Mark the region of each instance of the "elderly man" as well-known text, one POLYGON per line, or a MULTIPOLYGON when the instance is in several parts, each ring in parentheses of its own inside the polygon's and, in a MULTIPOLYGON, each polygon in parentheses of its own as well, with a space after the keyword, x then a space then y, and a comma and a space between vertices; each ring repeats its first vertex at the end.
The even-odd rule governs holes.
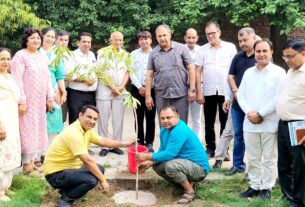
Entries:
MULTIPOLYGON (((188 30, 187 28, 184 38, 185 43, 186 41, 186 45, 187 49, 191 56, 194 64, 195 60, 196 54, 197 53, 200 47, 197 44, 199 37, 197 31, 193 28, 189 28, 188 30)), ((192 123, 192 128, 195 133, 200 140, 201 142, 201 106, 195 101, 194 101, 189 104, 190 106, 190 111, 192 123)))
POLYGON ((145 161, 140 164, 139 169, 139 173, 143 172, 152 166, 157 173, 168 181, 181 185, 184 190, 184 194, 178 202, 180 204, 186 204, 191 202, 195 196, 195 190, 192 182, 198 182, 203 180, 210 171, 209 163, 205 152, 199 140, 196 135, 183 121, 179 120, 179 116, 174 106, 166 106, 160 110, 160 121, 162 127, 160 131, 160 147, 158 151, 152 154, 148 153, 139 153, 137 157, 139 161, 145 161))
MULTIPOLYGON (((137 135, 139 144, 147 146, 150 152, 153 152, 153 145, 155 133, 155 119, 156 109, 153 105, 152 110, 148 110, 145 104, 145 79, 147 71, 147 64, 149 55, 152 50, 151 45, 152 41, 152 37, 150 32, 146 31, 141 31, 138 35, 138 43, 141 47, 131 52, 131 58, 132 66, 135 70, 135 74, 131 74, 130 77, 132 84, 131 88, 131 92, 132 96, 139 100, 140 104, 136 109, 137 125, 138 133, 137 135), (146 132, 144 137, 144 115, 146 122, 146 132)), ((152 99, 155 100, 155 93, 152 87, 151 92, 152 99)))
POLYGON ((305 40, 291 40, 286 43, 283 52, 283 58, 290 69, 284 82, 277 104, 276 111, 280 119, 278 131, 278 172, 280 185, 283 193, 290 203, 290 207, 305 207, 305 178, 304 174, 305 170, 305 137, 300 141, 298 146, 291 146, 291 145, 288 127, 288 123, 293 121, 300 120, 305 121, 305 40))
POLYGON ((126 147, 134 144, 135 140, 130 140, 127 142, 123 142, 101 137, 95 133, 93 129, 98 119, 99 112, 97 108, 91 105, 86 105, 81 108, 78 120, 63 130, 54 140, 51 144, 46 155, 43 167, 45 177, 49 184, 56 189, 58 189, 61 196, 57 203, 56 207, 68 207, 72 206, 73 202, 85 195, 88 191, 92 189, 100 182, 104 192, 109 192, 109 185, 104 175, 104 168, 95 162, 93 158, 88 155, 88 149, 91 143, 92 143, 105 147, 126 147))
POLYGON ((243 127, 247 158, 248 158, 248 173, 250 181, 250 186, 246 191, 241 193, 240 196, 246 198, 253 197, 259 195, 262 199, 269 200, 271 199, 271 190, 275 183, 276 179, 277 142, 277 126, 279 120, 275 112, 276 105, 281 84, 285 76, 285 70, 271 63, 273 50, 272 43, 267 39, 255 41, 254 48, 255 59, 257 63, 256 65, 246 70, 243 77, 237 93, 237 99, 241 108, 247 117, 244 121, 243 127))
POLYGON ((195 71, 192 59, 189 53, 184 45, 171 40, 172 33, 168 25, 163 24, 156 27, 156 37, 159 44, 152 51, 149 57, 145 88, 146 88, 145 98, 146 105, 149 110, 152 110, 154 103, 151 93, 152 81, 154 77, 156 100, 156 107, 159 116, 160 111, 164 106, 171 105, 175 106, 182 120, 187 123, 188 115, 188 101, 193 102, 195 99, 196 92, 195 83, 195 71))
MULTIPOLYGON (((99 82, 96 96, 97 106, 101 113, 99 117, 98 131, 101 136, 108 137, 108 123, 111 114, 112 116, 112 123, 113 135, 114 139, 121 140, 122 136, 124 116, 124 97, 122 94, 125 90, 126 85, 129 79, 128 69, 129 53, 122 49, 123 43, 123 33, 116 31, 111 34, 109 41, 110 40, 111 45, 107 47, 103 48, 98 51, 98 65, 100 68, 98 69, 102 74, 103 77, 107 77, 110 83, 99 82)), ((99 154, 101 156, 106 156, 109 151, 119 155, 123 155, 124 153, 121 149, 117 148, 110 149, 102 148, 99 154)))
MULTIPOLYGON (((246 167, 244 161, 245 147, 243 133, 243 124, 245 115, 243 111, 238 104, 236 95, 243 76, 245 71, 249 68, 255 65, 254 51, 253 46, 257 38, 254 29, 249 27, 245 27, 240 29, 238 33, 238 39, 239 45, 242 51, 236 54, 233 59, 230 67, 228 79, 229 84, 234 97, 231 110, 233 126, 234 134, 233 160, 233 166, 227 174, 228 175, 232 175, 244 172, 246 167)), ((228 99, 226 102, 230 102, 228 99)))
POLYGON ((91 47, 92 35, 86 32, 81 32, 77 38, 77 44, 78 48, 73 52, 75 57, 71 57, 67 63, 65 72, 69 75, 69 81, 67 90, 68 94, 67 105, 68 105, 69 121, 70 124, 74 122, 78 117, 78 113, 81 107, 88 104, 92 105, 96 105, 95 98, 95 93, 97 86, 97 80, 95 76, 90 74, 92 69, 96 62, 95 54, 91 51, 90 52, 91 47))
POLYGON ((195 62, 196 68, 197 102, 204 105, 205 129, 206 137, 205 135, 207 153, 209 157, 214 157, 216 146, 214 125, 218 106, 219 118, 221 127, 220 128, 220 135, 224 130, 227 118, 227 114, 222 110, 222 106, 225 100, 224 87, 230 65, 233 58, 236 53, 236 49, 234 44, 220 40, 221 31, 219 24, 214 22, 209 22, 205 28, 205 32, 208 42, 200 48, 197 54, 195 62), (201 92, 201 77, 202 79, 202 90, 201 92))

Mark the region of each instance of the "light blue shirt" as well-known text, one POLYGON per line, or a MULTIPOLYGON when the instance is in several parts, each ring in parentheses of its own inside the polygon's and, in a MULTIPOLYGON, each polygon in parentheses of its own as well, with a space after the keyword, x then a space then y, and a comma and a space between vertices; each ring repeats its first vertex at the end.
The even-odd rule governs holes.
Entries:
POLYGON ((140 48, 136 50, 135 49, 132 53, 131 51, 131 57, 132 67, 135 71, 135 73, 130 75, 130 77, 132 84, 138 88, 145 87, 145 81, 147 70, 147 66, 149 55, 150 51, 151 53, 151 48, 148 53, 144 53, 144 51, 140 48))

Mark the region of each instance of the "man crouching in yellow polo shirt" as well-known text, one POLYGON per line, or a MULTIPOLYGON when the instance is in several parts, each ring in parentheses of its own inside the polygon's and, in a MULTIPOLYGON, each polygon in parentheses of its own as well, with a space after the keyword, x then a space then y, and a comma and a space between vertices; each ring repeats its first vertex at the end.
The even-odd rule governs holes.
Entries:
POLYGON ((125 147, 133 145, 136 139, 132 139, 127 142, 123 142, 110 139, 104 138, 94 133, 92 129, 94 128, 98 119, 99 112, 97 108, 91 105, 85 105, 80 111, 78 120, 73 123, 61 132, 52 142, 45 157, 43 168, 44 174, 46 179, 52 187, 59 190, 61 197, 56 206, 61 207, 68 207, 72 206, 73 202, 83 196, 97 185, 98 181, 100 182, 104 192, 109 192, 109 185, 104 176, 104 168, 93 160, 88 154, 88 150, 91 143, 104 147, 125 147))

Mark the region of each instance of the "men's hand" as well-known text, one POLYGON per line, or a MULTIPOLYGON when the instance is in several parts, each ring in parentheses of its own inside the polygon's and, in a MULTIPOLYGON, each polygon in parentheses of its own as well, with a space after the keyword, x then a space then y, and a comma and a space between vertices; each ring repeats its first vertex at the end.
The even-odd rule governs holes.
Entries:
POLYGON ((256 124, 260 124, 263 120, 258 114, 257 112, 250 111, 249 113, 248 111, 247 117, 251 123, 256 124))
POLYGON ((205 102, 205 101, 204 97, 202 93, 197 93, 196 100, 198 104, 204 104, 205 102))
POLYGON ((91 86, 97 81, 94 79, 86 79, 85 82, 87 85, 91 86))
POLYGON ((20 118, 21 117, 23 117, 25 115, 27 107, 26 104, 19 104, 18 109, 20 118))
POLYGON ((153 161, 148 160, 148 161, 143 162, 139 164, 138 169, 139 169, 139 173, 143 173, 153 165, 153 161))
POLYGON ((195 92, 193 92, 189 90, 188 93, 187 99, 190 103, 191 102, 195 101, 196 97, 196 96, 195 92))
POLYGON ((139 94, 144 97, 145 97, 145 93, 146 91, 145 87, 141 87, 140 89, 139 87, 139 94))
POLYGON ((305 147, 305 135, 299 142, 299 143, 297 144, 302 145, 305 147))
POLYGON ((4 127, 2 123, 0 123, 0 141, 5 139, 6 137, 6 132, 4 127))
POLYGON ((102 192, 104 193, 108 193, 109 191, 109 185, 107 181, 105 179, 105 181, 101 183, 102 189, 103 187, 102 192))
POLYGON ((146 96, 145 99, 145 103, 148 110, 152 110, 152 109, 154 105, 154 104, 153 100, 151 96, 146 96))
POLYGON ((112 95, 116 97, 116 96, 120 95, 120 93, 118 89, 119 88, 113 87, 111 87, 111 89, 112 95))
POLYGON ((62 93, 61 100, 60 99, 61 105, 66 102, 67 98, 67 92, 63 92, 65 93, 62 93))
POLYGON ((139 162, 143 161, 142 162, 147 160, 146 155, 149 153, 137 153, 136 156, 136 160, 139 162))
POLYGON ((46 105, 47 109, 47 111, 51 111, 53 106, 53 101, 47 101, 46 105))
POLYGON ((229 110, 230 106, 230 102, 231 101, 227 100, 223 103, 222 108, 225 113, 227 113, 229 110))

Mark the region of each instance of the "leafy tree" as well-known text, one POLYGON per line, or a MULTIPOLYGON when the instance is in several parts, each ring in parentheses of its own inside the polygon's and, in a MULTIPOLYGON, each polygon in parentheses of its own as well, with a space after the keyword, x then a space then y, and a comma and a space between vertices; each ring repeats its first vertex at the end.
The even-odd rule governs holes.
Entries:
POLYGON ((280 58, 282 51, 282 47, 287 39, 287 35, 292 29, 297 28, 305 28, 305 7, 304 0, 256 0, 252 1, 234 0, 227 1, 225 0, 206 0, 205 3, 213 7, 218 10, 218 14, 224 14, 229 18, 231 23, 238 26, 245 26, 249 25, 254 19, 263 15, 266 15, 268 18, 270 26, 270 38, 274 44, 275 48, 275 61, 281 64, 280 58))
POLYGON ((117 0, 77 0, 73 1, 67 0, 54 0, 50 1, 32 0, 26 0, 34 9, 39 16, 51 21, 54 27, 59 29, 63 29, 71 32, 72 37, 76 36, 79 31, 87 31, 93 34, 95 43, 103 44, 107 43, 111 32, 117 30, 123 32, 126 44, 135 39, 136 35, 140 30, 148 30, 153 31, 156 25, 163 23, 169 24, 175 31, 179 35, 183 34, 182 31, 187 26, 196 24, 201 19, 203 4, 200 3, 200 0, 187 0, 183 1, 177 0, 168 0, 164 1, 154 0, 135 0, 131 1, 117 0))
POLYGON ((0 0, 0 9, 1 13, 0 18, 0 39, 1 45, 8 47, 14 50, 19 47, 20 43, 19 38, 20 40, 20 35, 16 36, 16 32, 19 33, 26 27, 32 26, 38 28, 46 27, 48 24, 48 22, 44 20, 39 18, 31 11, 31 7, 27 4, 26 4, 21 0, 0 0))

